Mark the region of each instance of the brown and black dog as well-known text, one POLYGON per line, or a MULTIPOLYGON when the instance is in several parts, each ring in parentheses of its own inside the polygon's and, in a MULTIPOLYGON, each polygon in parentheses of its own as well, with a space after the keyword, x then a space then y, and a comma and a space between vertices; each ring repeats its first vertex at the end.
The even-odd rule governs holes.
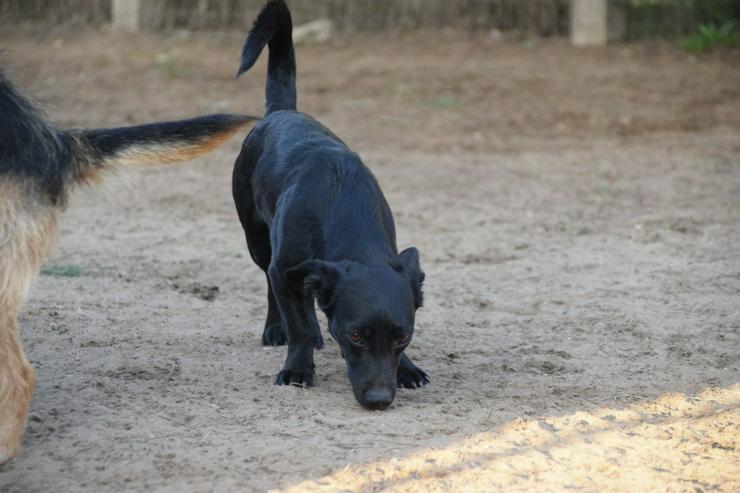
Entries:
POLYGON ((16 326, 17 314, 45 255, 49 252, 55 237, 57 216, 64 208, 69 190, 76 184, 98 182, 103 172, 125 165, 156 165, 195 158, 216 148, 239 130, 257 119, 250 116, 219 114, 184 120, 129 127, 89 130, 60 130, 49 123, 31 101, 17 90, 0 69, 0 465, 17 454, 35 383, 34 372, 22 349, 16 326))

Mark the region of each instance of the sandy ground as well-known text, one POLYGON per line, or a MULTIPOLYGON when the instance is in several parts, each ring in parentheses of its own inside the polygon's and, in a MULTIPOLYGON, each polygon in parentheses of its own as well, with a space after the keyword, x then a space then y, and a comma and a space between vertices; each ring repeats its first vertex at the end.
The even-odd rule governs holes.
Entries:
MULTIPOLYGON (((426 300, 409 353, 433 380, 421 390, 401 390, 388 412, 365 412, 353 399, 336 344, 330 343, 317 356, 317 387, 307 390, 272 386, 285 349, 260 347, 265 301, 265 278, 248 257, 230 195, 230 173, 239 138, 202 161, 156 171, 134 171, 109 179, 103 188, 78 191, 62 221, 59 243, 20 318, 21 335, 39 378, 21 457, 0 469, 0 491, 497 491, 738 491, 740 484, 740 62, 737 52, 694 58, 668 47, 648 45, 574 51, 563 41, 498 40, 440 33, 398 38, 366 37, 298 48, 300 108, 317 116, 358 151, 378 177, 395 212, 401 247, 418 246, 427 275, 426 300)), ((126 36, 100 32, 2 35, 3 63, 44 104, 53 120, 65 126, 105 126, 221 111, 262 112, 264 68, 234 81, 241 36, 126 36)))

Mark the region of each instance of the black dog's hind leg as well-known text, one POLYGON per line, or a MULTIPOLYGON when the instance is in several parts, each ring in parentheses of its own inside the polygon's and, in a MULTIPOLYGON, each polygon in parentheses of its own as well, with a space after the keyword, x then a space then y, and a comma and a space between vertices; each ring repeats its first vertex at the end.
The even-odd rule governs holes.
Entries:
POLYGON ((402 354, 397 372, 397 383, 399 388, 418 388, 427 384, 430 380, 427 374, 415 365, 406 354, 402 354))
POLYGON ((287 340, 287 334, 281 323, 279 310, 275 300, 271 284, 270 278, 267 274, 271 258, 271 250, 269 236, 269 231, 266 225, 253 221, 248 222, 252 224, 244 225, 246 233, 248 247, 251 256, 254 261, 266 274, 267 286, 268 310, 262 337, 262 344, 268 346, 277 346, 286 344, 287 340))
MULTIPOLYGON (((251 226, 247 241, 251 255, 256 264, 265 271, 268 288, 268 311, 262 337, 262 344, 266 346, 278 346, 285 345, 288 341, 288 334, 281 320, 279 307, 275 299, 275 295, 268 272, 271 256, 268 228, 262 224, 256 224, 251 226)), ((313 299, 309 296, 303 296, 304 315, 308 326, 314 330, 313 344, 316 349, 322 349, 324 344, 316 314, 313 299)))
POLYGON ((268 270, 268 274, 278 307, 280 312, 283 325, 287 328, 288 342, 288 352, 284 366, 277 376, 275 385, 296 385, 309 387, 313 386, 314 372, 314 366, 313 353, 316 342, 316 333, 320 334, 317 320, 314 313, 310 316, 307 309, 306 295, 290 287, 273 260, 268 270))
POLYGON ((243 150, 237 161, 233 179, 233 194, 239 218, 245 233, 247 245, 251 258, 266 274, 267 286, 268 310, 262 337, 262 344, 268 346, 277 346, 287 344, 287 334, 281 323, 278 307, 275 301, 268 272, 271 259, 271 247, 268 227, 258 216, 250 192, 251 186, 250 173, 244 169, 248 167, 248 161, 243 155, 245 151, 243 150))
MULTIPOLYGON (((279 308, 276 301, 268 271, 271 259, 271 248, 268 227, 263 223, 257 221, 246 219, 243 223, 244 230, 249 232, 246 235, 249 252, 254 262, 265 272, 267 283, 268 310, 262 337, 262 344, 266 346, 281 346, 287 343, 288 335, 281 321, 279 308)), ((314 340, 314 348, 319 349, 323 348, 324 343, 316 316, 313 299, 307 295, 304 299, 304 311, 309 325, 315 329, 314 340)))

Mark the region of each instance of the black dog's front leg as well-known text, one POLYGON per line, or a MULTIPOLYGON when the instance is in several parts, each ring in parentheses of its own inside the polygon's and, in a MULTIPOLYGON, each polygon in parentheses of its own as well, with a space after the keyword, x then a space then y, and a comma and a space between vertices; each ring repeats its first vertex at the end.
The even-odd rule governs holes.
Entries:
POLYGON ((397 372, 397 382, 399 388, 418 388, 427 384, 430 380, 427 374, 413 363, 405 353, 402 354, 397 372))
MULTIPOLYGON (((287 332, 284 328, 281 318, 280 311, 277 305, 268 275, 268 313, 262 337, 262 344, 266 346, 278 346, 287 344, 287 332)), ((309 296, 303 296, 305 315, 308 321, 308 326, 312 328, 316 331, 314 335, 314 349, 322 349, 324 345, 323 339, 316 316, 314 305, 313 298, 309 296)))
POLYGON ((304 295, 290 288, 285 280, 276 267, 271 265, 268 273, 276 302, 279 309, 283 326, 287 329, 288 347, 288 353, 283 369, 277 376, 275 385, 295 385, 309 387, 313 386, 314 370, 313 354, 315 341, 315 333, 320 332, 316 318, 307 317, 305 305, 304 295))

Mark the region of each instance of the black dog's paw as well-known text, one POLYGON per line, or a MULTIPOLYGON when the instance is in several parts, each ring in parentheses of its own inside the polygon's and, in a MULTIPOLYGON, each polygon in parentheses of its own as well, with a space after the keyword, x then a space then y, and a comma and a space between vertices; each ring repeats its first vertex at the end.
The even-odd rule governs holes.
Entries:
POLYGON ((297 369, 284 369, 278 374, 275 381, 275 385, 292 385, 302 387, 312 387, 314 379, 314 370, 311 368, 299 368, 297 369))
POLYGON ((422 387, 430 382, 429 376, 423 371, 414 365, 412 368, 400 367, 397 372, 397 383, 399 388, 406 388, 413 389, 422 387))
POLYGON ((287 333, 283 330, 282 325, 278 323, 279 324, 273 324, 265 327, 262 337, 262 344, 266 346, 281 346, 287 344, 287 333))

